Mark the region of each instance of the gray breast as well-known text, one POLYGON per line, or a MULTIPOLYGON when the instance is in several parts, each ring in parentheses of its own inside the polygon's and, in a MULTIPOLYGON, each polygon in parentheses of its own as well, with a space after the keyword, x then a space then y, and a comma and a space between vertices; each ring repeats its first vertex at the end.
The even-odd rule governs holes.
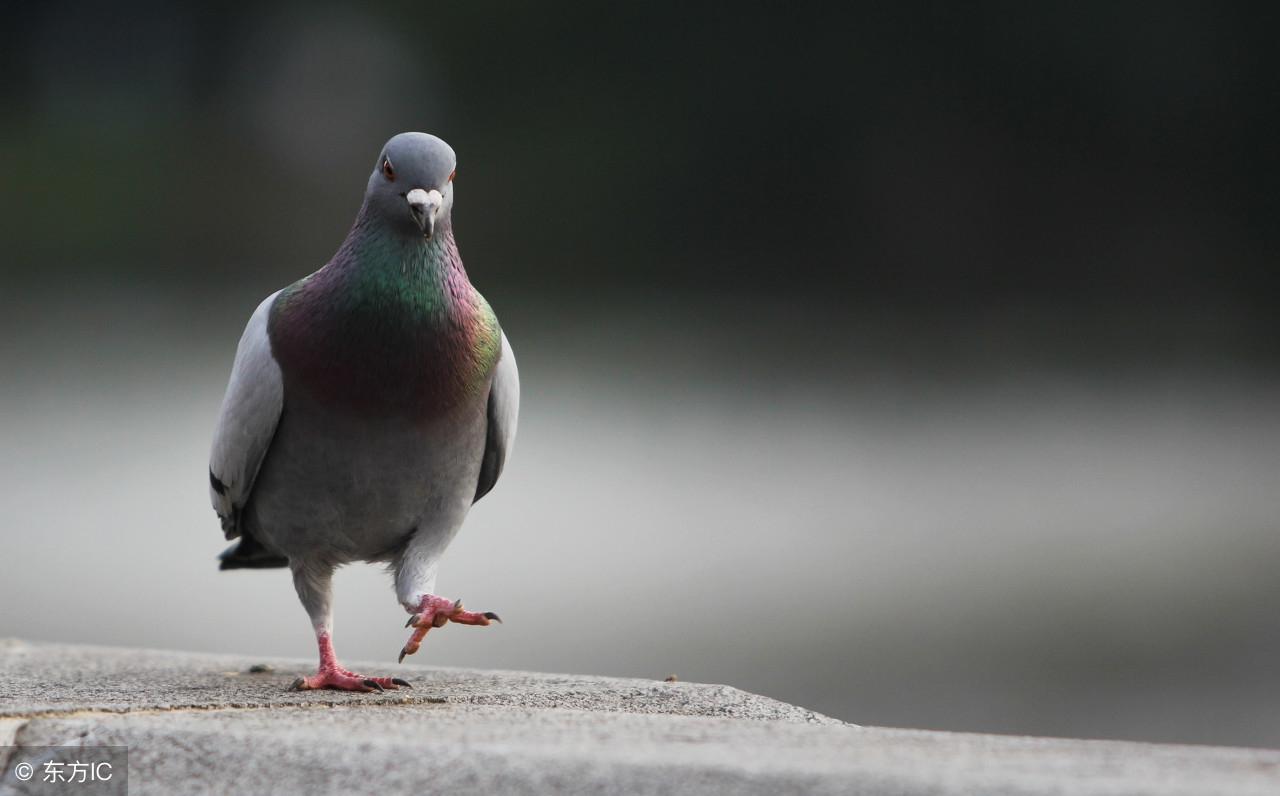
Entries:
POLYGON ((485 443, 486 425, 484 400, 466 401, 447 414, 420 425, 400 419, 369 419, 327 409, 315 402, 290 395, 244 516, 259 540, 294 560, 322 560, 339 563, 390 559, 414 532, 453 535, 474 499, 485 443))

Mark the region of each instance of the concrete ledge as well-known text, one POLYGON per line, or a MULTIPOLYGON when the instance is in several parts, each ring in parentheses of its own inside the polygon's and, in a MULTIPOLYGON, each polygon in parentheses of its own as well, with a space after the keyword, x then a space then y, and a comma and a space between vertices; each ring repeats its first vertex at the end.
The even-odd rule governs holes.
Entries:
MULTIPOLYGON (((284 690, 296 675, 311 671, 311 661, 246 659, 241 657, 0 641, 0 742, 30 746, 65 743, 129 745, 131 793, 309 792, 576 793, 1159 794, 1280 794, 1280 751, 988 736, 858 727, 726 686, 409 666, 393 667, 416 688, 374 695, 284 690), (251 665, 273 665, 272 673, 249 674, 251 665)), ((371 673, 384 673, 386 664, 360 664, 371 673)))

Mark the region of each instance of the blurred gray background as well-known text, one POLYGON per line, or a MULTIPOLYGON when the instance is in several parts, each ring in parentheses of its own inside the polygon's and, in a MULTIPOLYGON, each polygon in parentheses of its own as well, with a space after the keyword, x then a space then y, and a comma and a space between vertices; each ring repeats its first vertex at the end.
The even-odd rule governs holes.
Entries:
MULTIPOLYGON (((286 571, 217 573, 214 557, 224 545, 206 495, 207 446, 240 329, 261 297, 322 265, 345 235, 382 141, 402 129, 435 131, 459 152, 456 229, 470 275, 497 310, 520 358, 524 393, 519 443, 499 487, 479 505, 443 563, 440 591, 505 617, 500 628, 450 628, 429 635, 419 662, 726 682, 867 725, 1280 746, 1280 367, 1275 294, 1278 58, 1264 6, 1197 4, 884 5, 873 10, 771 3, 691 10, 683 4, 205 4, 6 4, 0 30, 0 534, 0 636, 312 657, 313 638, 286 571)), ((337 578, 336 639, 340 656, 395 665, 405 620, 383 571, 362 565, 337 578)))

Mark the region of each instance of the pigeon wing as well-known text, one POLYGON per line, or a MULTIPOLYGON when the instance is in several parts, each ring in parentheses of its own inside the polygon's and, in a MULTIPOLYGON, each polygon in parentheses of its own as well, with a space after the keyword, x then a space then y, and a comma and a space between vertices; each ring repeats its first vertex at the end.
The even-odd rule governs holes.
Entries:
POLYGON ((517 424, 520 392, 519 375, 514 354, 504 332, 501 339, 501 350, 488 396, 486 443, 474 501, 478 501, 494 487, 500 475, 514 442, 517 424))
POLYGON ((221 521, 226 538, 232 539, 242 535, 239 526, 240 512, 248 500, 258 471, 273 438, 283 408, 283 381, 280 369, 272 354, 267 330, 270 308, 278 295, 279 291, 262 302, 252 315, 240 340, 213 440, 209 469, 211 502, 221 521))

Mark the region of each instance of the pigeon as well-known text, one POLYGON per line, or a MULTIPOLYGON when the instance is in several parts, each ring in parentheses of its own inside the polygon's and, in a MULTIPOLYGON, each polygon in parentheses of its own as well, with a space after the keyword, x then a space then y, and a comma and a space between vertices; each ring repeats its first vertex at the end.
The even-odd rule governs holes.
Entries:
POLYGON ((313 625, 319 650, 319 671, 292 684, 300 690, 324 688, 370 692, 410 685, 405 679, 359 675, 340 667, 332 644, 331 579, 337 566, 360 561, 385 563, 394 575, 395 592, 413 630, 398 659, 417 651, 426 633, 449 622, 485 626, 500 620, 495 613, 467 611, 460 602, 434 594, 439 560, 475 502, 492 490, 513 447, 519 407, 519 377, 514 354, 492 308, 470 282, 457 249, 451 216, 455 195, 456 155, 444 140, 429 134, 410 132, 393 136, 380 151, 353 226, 332 259, 324 267, 265 298, 250 318, 239 342, 213 439, 209 471, 210 496, 226 538, 239 540, 220 555, 222 569, 289 567, 299 598, 313 625))

